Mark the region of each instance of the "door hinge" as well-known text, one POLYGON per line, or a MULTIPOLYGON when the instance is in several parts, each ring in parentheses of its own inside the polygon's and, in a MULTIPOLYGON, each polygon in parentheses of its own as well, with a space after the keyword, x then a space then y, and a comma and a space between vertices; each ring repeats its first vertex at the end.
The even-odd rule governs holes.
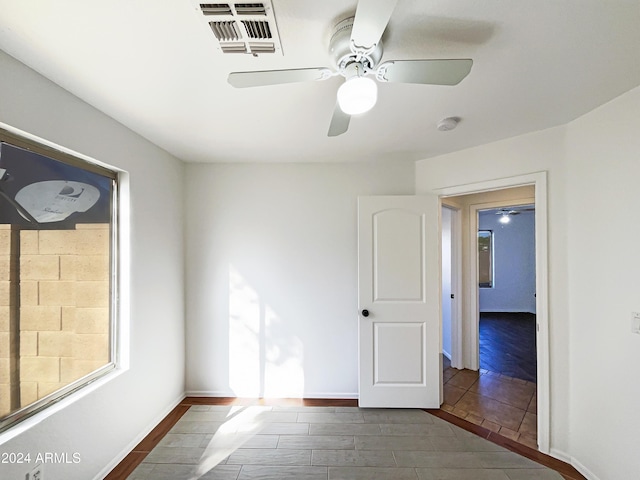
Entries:
POLYGON ((451 299, 454 299, 455 298, 453 292, 450 296, 451 299))

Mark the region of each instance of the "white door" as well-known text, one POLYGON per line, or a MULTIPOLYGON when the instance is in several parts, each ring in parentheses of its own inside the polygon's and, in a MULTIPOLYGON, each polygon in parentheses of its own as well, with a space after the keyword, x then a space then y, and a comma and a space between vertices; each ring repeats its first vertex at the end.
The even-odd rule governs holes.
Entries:
POLYGON ((440 408, 440 277, 439 214, 438 197, 431 196, 388 196, 360 197, 358 201, 359 332, 359 406, 364 407, 397 407, 440 408))

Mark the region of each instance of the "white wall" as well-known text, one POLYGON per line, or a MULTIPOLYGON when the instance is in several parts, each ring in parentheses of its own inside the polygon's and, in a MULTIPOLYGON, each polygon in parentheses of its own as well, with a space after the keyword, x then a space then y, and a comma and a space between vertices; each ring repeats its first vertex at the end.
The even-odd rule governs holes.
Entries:
POLYGON ((187 392, 214 395, 297 397, 355 397, 357 393, 357 257, 356 200, 358 195, 412 194, 414 187, 414 164, 393 162, 364 164, 189 164, 186 173, 187 239, 187 392))
POLYGON ((479 288, 479 312, 524 312, 535 313, 536 302, 535 293, 535 216, 533 211, 524 211, 517 215, 512 215, 508 224, 499 223, 500 216, 493 211, 479 212, 479 230, 492 230, 494 245, 494 283, 493 288, 479 288))
MULTIPOLYGON (((8 452, 33 452, 81 453, 80 464, 47 464, 44 469, 45 479, 85 480, 95 478, 122 455, 128 452, 148 429, 156 424, 182 396, 184 391, 184 369, 183 180, 184 170, 181 162, 0 51, 0 121, 129 172, 131 203, 131 250, 130 369, 121 375, 2 445, 1 450, 8 452)), ((29 466, 1 464, 0 471, 1 478, 24 478, 29 466)))
POLYGON ((568 242, 571 339, 571 453, 600 480, 624 480, 637 477, 640 470, 640 457, 637 452, 640 441, 640 411, 638 407, 640 395, 640 335, 631 333, 631 312, 640 312, 639 274, 640 270, 640 187, 640 86, 570 124, 568 128, 568 167, 571 173, 567 183, 569 237, 568 242))
MULTIPOLYGON (((569 452, 569 361, 569 344, 567 254, 566 194, 565 149, 566 127, 558 127, 417 162, 416 167, 416 192, 421 193, 456 186, 542 171, 548 171, 548 225, 549 246, 548 257, 549 279, 549 299, 551 376, 550 381, 551 403, 551 448, 561 452, 569 452)), ((466 200, 475 205, 492 201, 492 194, 479 194, 476 200, 466 200)), ((463 278, 463 291, 476 287, 463 278)), ((453 202, 463 197, 452 197, 446 201, 453 202)), ((467 247, 463 244, 463 255, 467 247)))

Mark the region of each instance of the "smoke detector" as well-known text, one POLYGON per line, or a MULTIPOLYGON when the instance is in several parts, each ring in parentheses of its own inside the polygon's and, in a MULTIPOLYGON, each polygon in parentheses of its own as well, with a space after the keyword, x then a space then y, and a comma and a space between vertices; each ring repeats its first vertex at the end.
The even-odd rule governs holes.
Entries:
POLYGON ((442 120, 437 124, 437 129, 440 131, 449 131, 455 129, 458 124, 460 120, 458 117, 450 117, 442 120))

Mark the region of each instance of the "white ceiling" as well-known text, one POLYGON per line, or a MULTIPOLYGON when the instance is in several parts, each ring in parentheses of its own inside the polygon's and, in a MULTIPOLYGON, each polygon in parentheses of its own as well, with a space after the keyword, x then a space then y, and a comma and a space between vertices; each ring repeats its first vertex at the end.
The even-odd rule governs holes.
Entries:
POLYGON ((379 102, 368 114, 352 119, 348 133, 331 138, 326 135, 334 107, 339 79, 236 90, 225 81, 231 71, 331 66, 327 48, 332 25, 355 11, 356 0, 272 0, 284 55, 224 55, 216 49, 215 40, 193 0, 0 0, 0 48, 93 106, 185 161, 206 162, 259 161, 344 161, 421 159, 565 123, 640 84, 640 0, 399 0, 384 37, 385 59, 472 58, 475 62, 469 76, 455 87, 394 84, 379 84, 379 102), (442 133, 435 128, 438 121, 453 115, 463 119, 456 130, 442 133))

